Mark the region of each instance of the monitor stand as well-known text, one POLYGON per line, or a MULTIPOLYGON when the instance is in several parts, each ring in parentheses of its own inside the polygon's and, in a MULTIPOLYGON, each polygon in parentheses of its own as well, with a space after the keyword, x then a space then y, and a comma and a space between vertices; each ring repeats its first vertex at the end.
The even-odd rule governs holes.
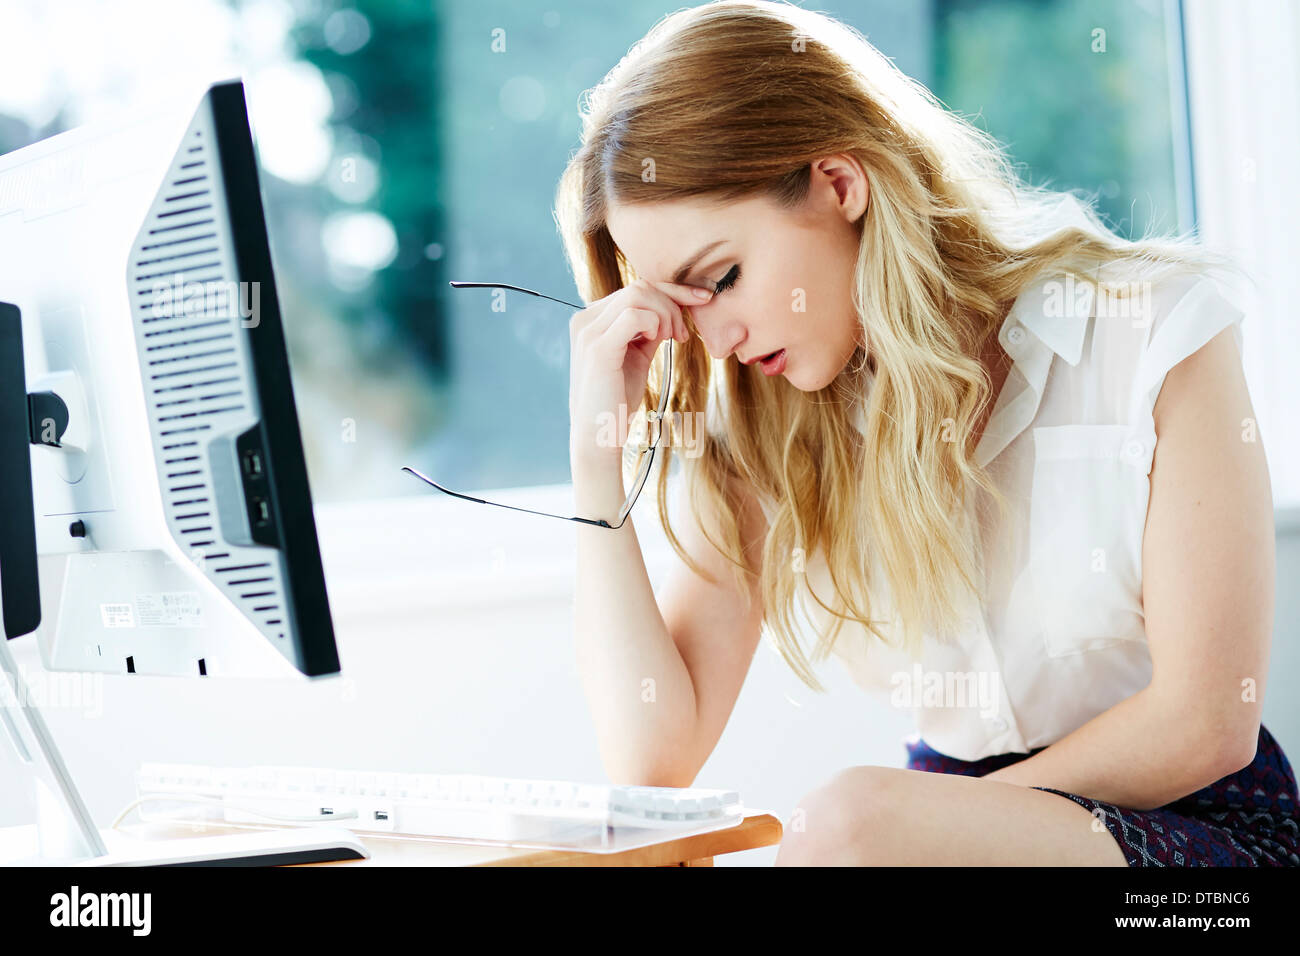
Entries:
POLYGON ((97 829, 28 690, 4 634, 0 638, 0 719, 22 763, 27 766, 35 795, 37 843, 35 856, 0 861, 0 865, 157 866, 196 865, 255 866, 362 859, 370 855, 355 834, 341 827, 308 826, 216 836, 201 836, 164 840, 139 838, 121 831, 97 829))
POLYGON ((28 773, 19 772, 18 780, 30 779, 34 791, 37 818, 35 855, 0 863, 35 865, 263 865, 367 858, 369 854, 352 832, 342 828, 301 827, 209 837, 151 840, 114 830, 98 831, 27 688, 8 641, 38 630, 42 621, 29 444, 35 442, 57 446, 68 423, 66 405, 53 393, 27 394, 20 309, 0 300, 0 613, 3 617, 0 642, 0 722, 28 773), (51 424, 51 433, 35 429, 38 422, 51 424))

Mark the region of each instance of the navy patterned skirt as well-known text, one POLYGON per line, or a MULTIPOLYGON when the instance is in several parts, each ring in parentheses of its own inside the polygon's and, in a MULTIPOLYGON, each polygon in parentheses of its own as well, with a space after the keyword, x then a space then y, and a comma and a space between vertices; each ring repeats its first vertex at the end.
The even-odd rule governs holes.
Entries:
MULTIPOLYGON (((1068 798, 1095 814, 1099 808, 1106 826, 1120 846, 1130 866, 1300 866, 1300 795, 1291 765, 1275 739, 1261 723, 1256 756, 1250 765, 1182 798, 1152 810, 1133 810, 1048 787, 1031 787, 1068 798)), ((919 740, 906 743, 908 769, 982 776, 1040 752, 999 754, 970 763, 941 754, 919 740)))

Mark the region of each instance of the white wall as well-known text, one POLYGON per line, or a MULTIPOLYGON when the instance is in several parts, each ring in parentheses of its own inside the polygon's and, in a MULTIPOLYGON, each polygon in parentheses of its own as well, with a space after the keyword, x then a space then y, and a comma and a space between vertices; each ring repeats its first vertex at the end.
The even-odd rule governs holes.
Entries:
POLYGON ((1185 0, 1186 44, 1194 178, 1199 236, 1204 242, 1238 257, 1255 282, 1234 290, 1245 314, 1243 359, 1261 435, 1267 449, 1276 506, 1300 508, 1300 396, 1300 325, 1295 312, 1295 264, 1300 257, 1300 195, 1295 188, 1296 155, 1300 152, 1300 3, 1295 0, 1253 0, 1249 3, 1223 3, 1218 0, 1185 0))

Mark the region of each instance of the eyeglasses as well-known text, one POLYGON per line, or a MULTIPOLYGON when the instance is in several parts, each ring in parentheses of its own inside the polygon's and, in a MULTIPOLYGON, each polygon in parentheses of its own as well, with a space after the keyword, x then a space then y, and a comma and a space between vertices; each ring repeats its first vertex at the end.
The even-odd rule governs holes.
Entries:
MULTIPOLYGON (((519 507, 476 497, 449 489, 410 466, 403 466, 402 470, 411 474, 444 493, 468 501, 611 529, 621 528, 639 496, 651 469, 656 449, 662 435, 662 423, 667 411, 673 356, 673 343, 671 337, 664 342, 661 394, 657 411, 647 416, 652 436, 640 454, 641 460, 630 491, 620 509, 616 523, 612 524, 605 520, 561 515, 519 507)), ((586 307, 528 289, 503 283, 451 281, 450 285, 455 288, 499 288, 515 290, 563 304, 579 310, 586 307)))

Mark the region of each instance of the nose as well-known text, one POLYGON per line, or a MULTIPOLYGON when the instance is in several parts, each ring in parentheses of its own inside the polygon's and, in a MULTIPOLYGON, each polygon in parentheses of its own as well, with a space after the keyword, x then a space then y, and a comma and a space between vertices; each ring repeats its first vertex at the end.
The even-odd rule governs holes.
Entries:
POLYGON ((747 332, 743 325, 738 322, 720 319, 716 316, 702 315, 698 308, 692 310, 695 325, 708 352, 714 359, 725 359, 735 352, 747 338, 747 332))

